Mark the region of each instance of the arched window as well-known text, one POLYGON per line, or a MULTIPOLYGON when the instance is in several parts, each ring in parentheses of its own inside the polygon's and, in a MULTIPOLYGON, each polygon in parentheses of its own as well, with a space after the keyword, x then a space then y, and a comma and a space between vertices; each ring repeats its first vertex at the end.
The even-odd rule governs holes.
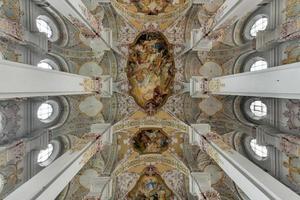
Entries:
POLYGON ((47 37, 50 38, 52 37, 53 33, 53 32, 48 22, 43 19, 42 17, 38 17, 36 20, 36 25, 39 31, 39 32, 44 33, 46 33, 47 37))
POLYGON ((51 59, 46 58, 48 59, 44 59, 40 61, 37 65, 37 67, 45 69, 54 70, 60 70, 60 69, 59 65, 53 60, 51 59))
POLYGON ((37 67, 44 69, 48 69, 52 70, 53 69, 53 65, 52 67, 49 63, 42 61, 36 65, 39 66, 37 67))
POLYGON ((37 155, 37 162, 41 167, 45 167, 52 163, 61 153, 61 143, 59 140, 55 139, 53 141, 52 139, 45 149, 40 150, 37 155))
POLYGON ((46 120, 50 118, 52 115, 54 110, 52 105, 48 103, 43 103, 43 105, 42 103, 38 109, 37 114, 38 120, 39 118, 42 122, 42 120, 46 120))
POLYGON ((47 148, 42 150, 40 150, 39 154, 38 152, 37 162, 40 164, 44 162, 49 159, 53 152, 53 146, 50 142, 50 144, 48 144, 47 148))
POLYGON ((255 21, 251 28, 250 29, 250 34, 252 37, 256 37, 258 32, 261 31, 265 30, 267 28, 268 24, 268 18, 264 16, 261 17, 255 21))
POLYGON ((37 109, 37 118, 43 123, 50 123, 55 121, 59 117, 61 108, 60 104, 57 101, 53 100, 48 100, 39 105, 39 106, 37 109))
POLYGON ((59 38, 59 29, 58 29, 56 24, 52 19, 47 16, 43 15, 41 15, 36 18, 36 26, 39 32, 44 33, 46 34, 48 39, 52 42, 56 42, 59 38))
POLYGON ((261 101, 259 100, 257 100, 253 102, 250 104, 250 108, 251 112, 255 115, 253 116, 259 117, 263 117, 267 115, 267 106, 261 101))
POLYGON ((250 71, 257 71, 265 69, 269 68, 268 67, 268 63, 264 60, 259 60, 255 61, 252 65, 251 64, 250 71))
POLYGON ((266 146, 264 146, 258 145, 256 139, 252 139, 250 142, 250 145, 252 150, 258 157, 262 158, 266 158, 268 155, 268 151, 266 146))

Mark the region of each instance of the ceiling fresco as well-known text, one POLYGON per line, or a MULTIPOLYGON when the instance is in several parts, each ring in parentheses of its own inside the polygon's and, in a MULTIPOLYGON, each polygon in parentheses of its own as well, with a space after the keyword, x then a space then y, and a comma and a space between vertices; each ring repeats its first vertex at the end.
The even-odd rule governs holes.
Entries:
POLYGON ((137 134, 132 140, 133 149, 142 154, 149 153, 161 153, 167 150, 170 142, 170 140, 166 135, 161 129, 154 129, 150 128, 152 129, 143 129, 137 133, 137 134))
POLYGON ((127 75, 130 86, 130 93, 134 98, 137 104, 143 108, 148 114, 154 114, 159 108, 163 106, 172 92, 175 73, 175 66, 172 48, 163 35, 159 32, 142 32, 137 38, 135 42, 129 47, 129 53, 127 65, 127 75))
POLYGON ((161 200, 174 199, 174 195, 172 191, 167 186, 164 181, 159 174, 157 170, 154 166, 149 166, 145 168, 143 173, 140 177, 135 186, 129 193, 127 196, 127 200, 161 200))
POLYGON ((174 157, 178 159, 183 161, 183 149, 184 135, 187 134, 186 131, 182 130, 175 126, 172 126, 172 122, 177 123, 172 116, 165 112, 160 111, 153 116, 149 116, 149 115, 143 112, 139 111, 134 114, 126 120, 124 120, 124 125, 120 131, 117 124, 115 131, 115 134, 117 135, 118 153, 118 162, 123 163, 134 159, 139 156, 145 155, 162 154, 165 156, 174 157), (154 126, 155 121, 159 122, 160 120, 161 124, 154 126), (169 126, 163 125, 168 122, 169 126), (138 122, 142 122, 139 126, 138 122), (156 120, 152 121, 154 117, 156 120))
POLYGON ((192 1, 188 0, 112 0, 111 3, 114 8, 115 8, 116 12, 125 18, 128 19, 133 26, 139 29, 141 28, 143 24, 148 23, 158 23, 162 25, 161 27, 167 28, 177 18, 184 15, 192 5, 192 1))
POLYGON ((189 1, 187 0, 116 0, 130 11, 138 13, 142 13, 146 15, 157 15, 171 12, 175 10, 189 1))

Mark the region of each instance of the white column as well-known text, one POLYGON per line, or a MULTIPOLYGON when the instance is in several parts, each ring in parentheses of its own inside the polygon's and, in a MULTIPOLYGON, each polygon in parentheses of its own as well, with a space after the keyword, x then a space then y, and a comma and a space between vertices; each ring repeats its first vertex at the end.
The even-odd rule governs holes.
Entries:
POLYGON ((255 200, 280 200, 288 198, 295 200, 300 200, 300 196, 299 196, 294 192, 274 178, 250 161, 241 155, 233 149, 223 141, 221 136, 205 129, 197 129, 198 126, 193 125, 191 130, 197 132, 192 134, 201 134, 201 148, 207 152, 207 153, 223 170, 243 191, 250 199, 255 200))
POLYGON ((90 77, 84 76, 52 70, 42 69, 35 66, 28 65, 9 61, 1 60, 0 63, 0 99, 19 98, 29 97, 44 96, 72 95, 85 94, 99 93, 99 94, 106 97, 112 94, 112 81, 110 77, 105 76, 94 79, 90 77))
POLYGON ((249 96, 262 97, 281 98, 296 99, 300 99, 300 87, 299 89, 300 81, 299 77, 300 73, 300 62, 297 63, 289 64, 258 71, 241 73, 237 74, 219 77, 215 77, 208 81, 202 78, 196 79, 191 79, 191 94, 198 94, 194 97, 202 96, 197 93, 205 94, 208 93, 215 95, 226 95, 249 96), (197 90, 196 92, 195 87, 197 90))
POLYGON ((56 197, 65 187, 89 160, 96 152, 100 150, 102 146, 101 135, 105 133, 111 126, 107 124, 103 125, 107 127, 105 132, 99 133, 93 133, 87 134, 85 138, 85 142, 80 141, 72 147, 74 148, 65 153, 51 164, 25 183, 18 188, 13 192, 4 199, 6 200, 15 200, 19 199, 26 200, 33 200, 31 199, 40 200, 51 200, 56 198, 56 197))

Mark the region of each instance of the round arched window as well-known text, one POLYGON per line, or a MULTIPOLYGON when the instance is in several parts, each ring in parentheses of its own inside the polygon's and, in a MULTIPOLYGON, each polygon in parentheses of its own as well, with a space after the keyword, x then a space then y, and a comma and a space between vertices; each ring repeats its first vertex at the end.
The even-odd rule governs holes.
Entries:
POLYGON ((53 65, 52 67, 49 63, 42 61, 36 65, 39 66, 37 67, 44 69, 48 69, 52 70, 53 69, 53 65))
POLYGON ((52 19, 47 16, 43 15, 41 15, 36 18, 36 26, 39 32, 44 33, 45 33, 48 39, 52 42, 54 42, 58 40, 59 38, 59 31, 56 25, 52 19))
POLYGON ((252 139, 250 142, 250 145, 252 150, 258 157, 262 158, 266 158, 268 155, 268 151, 266 146, 264 146, 258 145, 256 139, 252 139))
POLYGON ((40 150, 37 155, 37 162, 41 167, 45 167, 52 163, 61 153, 61 144, 59 140, 55 139, 53 141, 52 139, 45 149, 40 150))
POLYGON ((59 70, 60 70, 60 68, 56 62, 54 60, 50 59, 46 58, 48 59, 44 59, 40 61, 37 65, 37 67, 44 69, 59 70))
POLYGON ((53 34, 52 28, 50 26, 48 22, 43 19, 41 18, 43 17, 38 17, 36 20, 36 25, 39 31, 39 32, 44 33, 46 34, 48 38, 51 38, 53 34))
POLYGON ((268 67, 268 63, 264 60, 259 60, 255 61, 252 65, 251 64, 250 71, 257 71, 265 69, 269 68, 268 67))
POLYGON ((38 119, 42 120, 46 120, 50 118, 52 115, 54 110, 52 105, 48 103, 43 103, 43 105, 42 103, 38 109, 37 114, 38 119))
POLYGON ((250 109, 253 114, 257 117, 263 117, 267 115, 267 107, 262 101, 258 100, 255 101, 250 104, 250 109))
POLYGON ((261 17, 255 21, 250 30, 250 34, 252 37, 256 37, 258 32, 261 31, 265 30, 267 28, 268 24, 268 18, 264 16, 261 17))
POLYGON ((51 155, 53 152, 53 146, 50 142, 50 144, 48 144, 47 148, 42 150, 40 150, 40 152, 38 154, 37 161, 39 164, 44 162, 49 159, 51 155))

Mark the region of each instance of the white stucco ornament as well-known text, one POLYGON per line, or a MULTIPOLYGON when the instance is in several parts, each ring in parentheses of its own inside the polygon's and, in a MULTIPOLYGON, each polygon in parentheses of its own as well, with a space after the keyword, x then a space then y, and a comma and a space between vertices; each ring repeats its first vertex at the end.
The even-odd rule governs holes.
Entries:
POLYGON ((81 176, 80 175, 79 181, 82 186, 88 189, 90 189, 91 184, 93 184, 93 179, 96 177, 98 177, 98 174, 96 170, 92 169, 89 169, 85 170, 81 176))
POLYGON ((98 77, 102 75, 103 71, 102 67, 97 63, 95 62, 88 62, 84 64, 80 67, 79 74, 81 75, 93 77, 98 77))
POLYGON ((210 98, 205 99, 201 102, 199 104, 199 108, 208 115, 211 116, 215 114, 223 108, 223 106, 221 102, 216 98, 212 96, 208 97, 210 98))
POLYGON ((101 101, 94 96, 91 96, 86 98, 80 103, 79 108, 81 112, 91 117, 95 117, 98 113, 102 111, 103 105, 101 101))

